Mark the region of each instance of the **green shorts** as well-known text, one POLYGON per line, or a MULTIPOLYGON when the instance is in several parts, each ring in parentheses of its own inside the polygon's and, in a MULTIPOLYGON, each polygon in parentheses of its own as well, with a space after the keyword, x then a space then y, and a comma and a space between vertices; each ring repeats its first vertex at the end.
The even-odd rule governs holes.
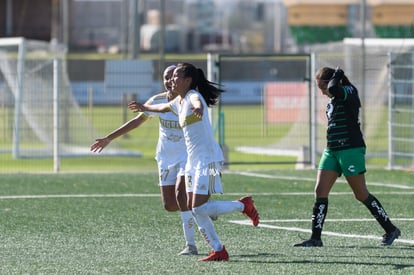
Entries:
POLYGON ((365 160, 366 147, 360 147, 358 148, 354 148, 343 150, 336 151, 332 151, 328 149, 325 149, 320 160, 318 170, 324 170, 337 171, 341 176, 342 172, 345 176, 351 176, 366 173, 365 160))

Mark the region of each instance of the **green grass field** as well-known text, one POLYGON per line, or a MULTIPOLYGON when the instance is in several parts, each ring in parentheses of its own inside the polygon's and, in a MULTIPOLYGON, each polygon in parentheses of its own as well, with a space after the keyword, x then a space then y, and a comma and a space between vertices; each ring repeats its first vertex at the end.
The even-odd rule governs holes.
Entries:
POLYGON ((258 228, 254 228, 242 214, 236 213, 220 216, 215 226, 230 255, 230 262, 197 262, 198 258, 207 254, 210 250, 196 231, 196 240, 201 256, 176 256, 184 246, 179 213, 169 213, 162 209, 156 173, 105 173, 105 167, 98 168, 92 173, 30 174, 0 174, 0 240, 1 244, 0 274, 414 274, 414 210, 412 206, 414 191, 413 172, 372 170, 367 173, 370 191, 379 198, 393 221, 402 231, 401 237, 391 247, 381 247, 379 243, 383 232, 364 206, 354 199, 350 189, 343 181, 339 181, 332 190, 328 216, 325 225, 324 248, 297 248, 292 245, 309 236, 311 210, 313 203, 314 170, 294 170, 226 171, 223 176, 225 195, 214 195, 214 200, 234 200, 248 193, 253 196, 262 220, 258 228))

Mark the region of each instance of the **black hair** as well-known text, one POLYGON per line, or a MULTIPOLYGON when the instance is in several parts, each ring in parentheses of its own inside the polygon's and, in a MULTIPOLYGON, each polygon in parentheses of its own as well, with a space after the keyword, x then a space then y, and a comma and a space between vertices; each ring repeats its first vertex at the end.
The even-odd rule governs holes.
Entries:
POLYGON ((198 91, 203 97, 209 107, 216 104, 218 102, 220 95, 225 90, 220 89, 218 84, 210 81, 206 79, 205 75, 202 69, 197 68, 193 65, 189 63, 180 63, 177 65, 177 69, 181 70, 185 77, 191 77, 192 81, 189 89, 197 89, 198 91))
MULTIPOLYGON (((328 67, 322 67, 317 71, 316 76, 315 74, 316 79, 324 81, 329 81, 333 76, 335 72, 335 69, 328 67)), ((342 85, 344 85, 353 86, 353 85, 347 77, 348 76, 344 75, 341 80, 342 85)))

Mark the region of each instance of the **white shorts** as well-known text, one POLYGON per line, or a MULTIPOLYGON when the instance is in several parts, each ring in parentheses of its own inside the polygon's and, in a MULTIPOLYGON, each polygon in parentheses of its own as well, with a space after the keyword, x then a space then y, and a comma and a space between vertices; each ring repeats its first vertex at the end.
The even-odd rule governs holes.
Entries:
POLYGON ((192 192, 196 194, 205 195, 216 193, 223 193, 221 178, 221 174, 222 162, 213 162, 198 168, 190 169, 190 171, 186 172, 186 192, 192 192))
POLYGON ((174 165, 172 165, 165 167, 158 166, 159 172, 159 186, 172 186, 176 185, 177 179, 177 178, 185 175, 185 162, 181 162, 174 165))

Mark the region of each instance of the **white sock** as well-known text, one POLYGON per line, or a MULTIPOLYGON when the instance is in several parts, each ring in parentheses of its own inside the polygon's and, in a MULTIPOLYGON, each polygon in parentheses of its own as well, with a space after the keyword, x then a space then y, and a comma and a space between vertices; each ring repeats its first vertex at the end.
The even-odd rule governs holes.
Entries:
POLYGON ((243 211, 244 207, 244 204, 238 201, 209 201, 206 203, 202 205, 205 206, 205 212, 206 212, 208 216, 214 216, 221 215, 236 211, 243 211))
POLYGON ((221 251, 222 249, 222 245, 220 240, 216 232, 213 224, 212 221, 209 216, 205 212, 205 207, 203 207, 207 204, 203 204, 203 205, 193 208, 193 213, 199 229, 199 231, 204 239, 205 239, 210 247, 215 251, 221 251))
POLYGON ((186 245, 191 245, 195 246, 194 231, 194 219, 191 211, 187 210, 188 211, 180 211, 184 235, 186 243, 186 245))

